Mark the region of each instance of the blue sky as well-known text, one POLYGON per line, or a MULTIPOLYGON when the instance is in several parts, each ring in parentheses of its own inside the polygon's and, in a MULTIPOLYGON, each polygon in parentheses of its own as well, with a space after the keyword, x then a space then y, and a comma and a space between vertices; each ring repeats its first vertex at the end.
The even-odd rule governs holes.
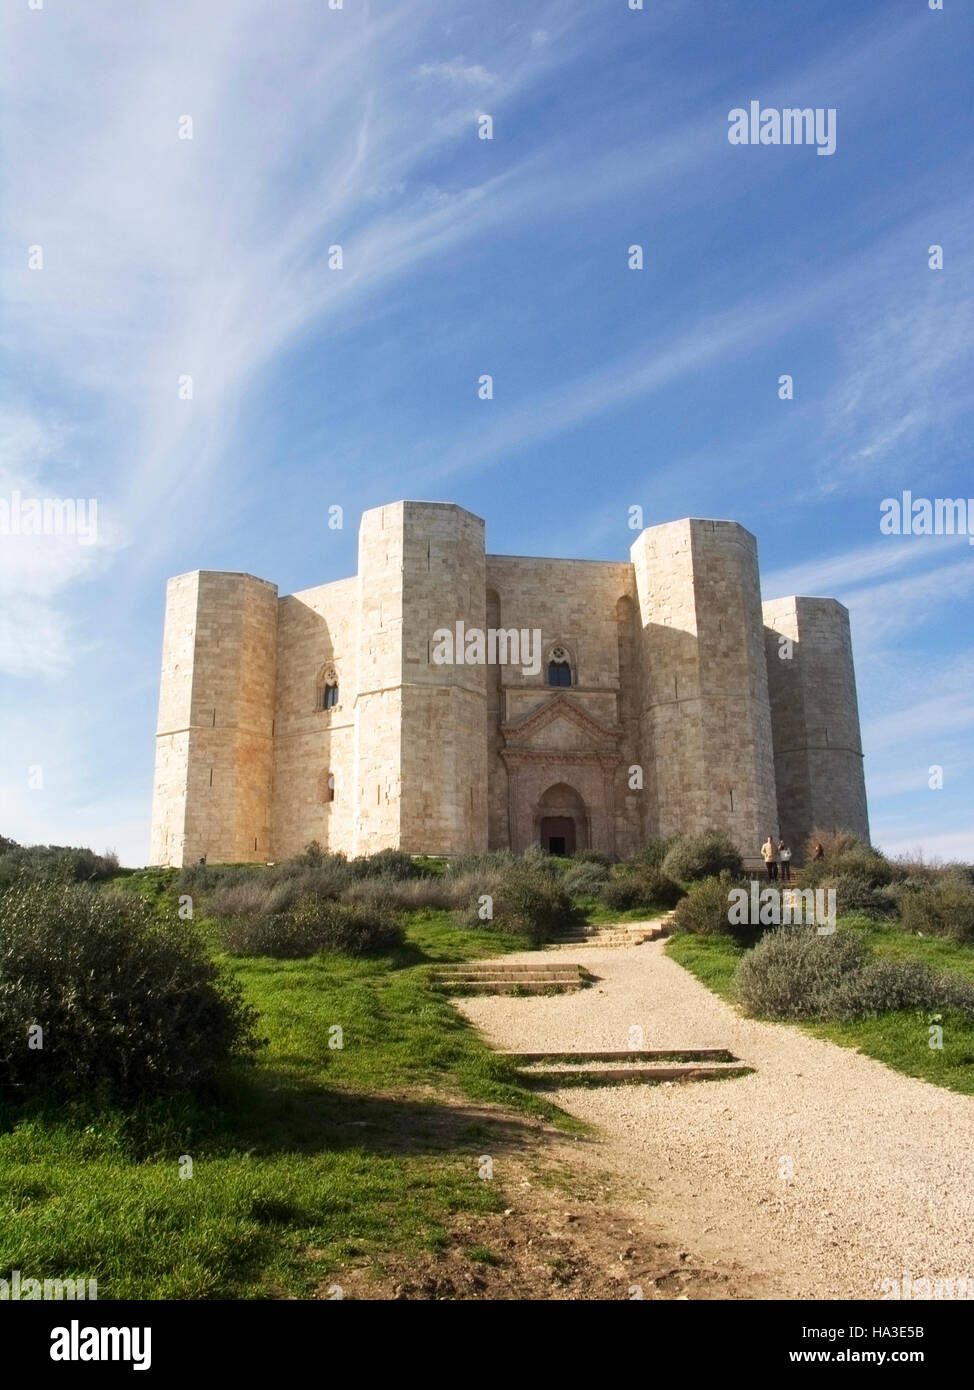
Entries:
POLYGON ((971 58, 974 11, 960 0, 879 1, 655 0, 632 12, 625 0, 409 0, 406 4, 313 0, 102 0, 77 8, 46 0, 43 10, 9 7, 5 20, 3 139, 0 496, 97 498, 98 545, 62 536, 0 536, 0 831, 26 842, 88 843, 139 864, 146 859, 165 578, 195 568, 247 570, 292 591, 353 573, 359 511, 404 496, 456 501, 487 519, 489 551, 623 560, 632 540, 627 509, 641 504, 648 525, 688 515, 737 518, 757 535, 767 598, 792 592, 836 595, 851 611, 873 836, 886 849, 974 859, 973 549, 965 536, 882 536, 879 504, 887 496, 974 497, 974 291, 971 58), (728 112, 751 102, 836 110, 836 149, 729 144, 728 112), (328 506, 344 507, 345 530, 328 530, 328 506), (477 398, 481 373, 494 376, 494 400, 477 398), (794 400, 778 399, 780 375, 794 376, 794 400), (629 270, 626 250, 643 245, 644 269, 629 270), (944 269, 928 268, 929 245, 944 246, 944 269), (328 269, 328 246, 343 245, 343 269, 328 269), (28 247, 43 247, 44 269, 28 270, 28 247), (493 140, 477 138, 481 114, 493 117, 493 140), (193 140, 177 138, 182 115, 193 117, 193 140), (177 395, 182 374, 193 376, 193 400, 177 395), (927 786, 931 765, 943 766, 943 789, 927 786))

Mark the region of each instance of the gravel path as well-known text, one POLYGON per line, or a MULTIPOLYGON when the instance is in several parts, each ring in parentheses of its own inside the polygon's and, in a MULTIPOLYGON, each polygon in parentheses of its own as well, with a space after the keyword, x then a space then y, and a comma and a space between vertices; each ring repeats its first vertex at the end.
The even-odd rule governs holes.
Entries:
MULTIPOLYGON (((702 1260, 735 1261, 753 1273, 756 1297, 878 1298, 882 1279, 971 1277, 974 1297, 974 1100, 895 1073, 878 1062, 786 1026, 745 1020, 667 956, 660 942, 640 946, 559 951, 558 960, 579 961, 599 979, 595 986, 576 994, 524 997, 479 996, 454 1001, 496 1048, 517 1051, 623 1049, 636 1045, 629 1029, 641 1026, 646 1048, 725 1047, 757 1070, 750 1076, 711 1083, 564 1089, 545 1093, 560 1107, 601 1127, 605 1164, 632 1181, 634 1201, 649 1201, 655 1227, 702 1260), (778 1176, 783 1159, 791 1159, 792 1178, 778 1176)), ((553 954, 524 952, 504 960, 553 960, 553 954)), ((926 1031, 919 1025, 918 1047, 926 1045, 926 1031)))

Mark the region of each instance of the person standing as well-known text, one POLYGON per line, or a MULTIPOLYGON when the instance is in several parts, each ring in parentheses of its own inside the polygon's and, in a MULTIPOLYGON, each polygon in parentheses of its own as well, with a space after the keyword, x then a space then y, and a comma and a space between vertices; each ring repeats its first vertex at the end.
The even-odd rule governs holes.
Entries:
POLYGON ((777 878, 777 851, 772 836, 769 834, 761 849, 762 856, 766 865, 769 880, 773 880, 777 878))
POLYGON ((778 847, 778 857, 780 864, 780 877, 783 882, 790 882, 790 863, 792 856, 792 852, 784 840, 780 840, 778 847))

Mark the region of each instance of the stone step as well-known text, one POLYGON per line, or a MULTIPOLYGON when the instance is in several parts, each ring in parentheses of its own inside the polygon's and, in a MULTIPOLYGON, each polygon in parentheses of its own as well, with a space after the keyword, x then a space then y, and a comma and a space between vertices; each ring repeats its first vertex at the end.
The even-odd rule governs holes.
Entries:
POLYGON ((592 1062, 638 1063, 661 1062, 700 1063, 737 1063, 741 1060, 726 1048, 707 1047, 702 1048, 605 1050, 570 1052, 524 1052, 506 1051, 498 1054, 511 1060, 522 1063, 577 1064, 592 1062))
POLYGON ((519 977, 556 976, 567 974, 577 975, 582 968, 570 964, 558 965, 547 962, 518 962, 509 964, 494 962, 481 964, 472 962, 467 964, 435 967, 433 971, 434 978, 455 978, 459 976, 482 975, 519 977))
POLYGON ((711 1063, 707 1064, 640 1065, 571 1067, 548 1066, 543 1068, 525 1069, 521 1072, 522 1078, 545 1083, 553 1088, 573 1084, 618 1084, 675 1082, 680 1083, 747 1076, 754 1069, 742 1063, 711 1063))
POLYGON ((577 985, 583 982, 578 975, 565 973, 557 975, 544 974, 532 975, 520 975, 477 973, 466 975, 454 975, 443 977, 433 982, 443 987, 448 987, 479 983, 486 984, 494 984, 505 983, 515 985, 521 983, 531 983, 553 985, 577 985))
POLYGON ((667 934, 669 920, 673 913, 667 913, 660 917, 643 922, 596 924, 572 927, 552 938, 551 945, 634 945, 658 939, 667 934))
POLYGON ((527 994, 536 994, 548 991, 576 992, 590 983, 592 977, 579 965, 567 963, 563 965, 548 963, 490 961, 486 962, 469 962, 434 968, 430 975, 434 988, 460 993, 507 994, 516 991, 527 994))
POLYGON ((661 931, 647 931, 643 932, 615 933, 563 936, 554 937, 550 944, 556 946, 599 947, 620 947, 637 945, 657 940, 667 933, 661 931))
POLYGON ((583 987, 583 981, 576 979, 563 981, 559 980, 542 979, 540 980, 486 980, 456 981, 453 986, 457 992, 476 994, 507 994, 518 992, 525 994, 542 994, 548 991, 555 991, 560 993, 579 992, 583 987))

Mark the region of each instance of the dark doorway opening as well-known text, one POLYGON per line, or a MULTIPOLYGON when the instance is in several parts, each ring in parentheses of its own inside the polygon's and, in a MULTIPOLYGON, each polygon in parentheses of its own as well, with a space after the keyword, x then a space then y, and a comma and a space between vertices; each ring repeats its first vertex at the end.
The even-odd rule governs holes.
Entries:
POLYGON ((540 837, 543 848, 551 855, 568 856, 574 854, 576 847, 576 829, 574 820, 569 817, 548 817, 541 820, 540 837))

